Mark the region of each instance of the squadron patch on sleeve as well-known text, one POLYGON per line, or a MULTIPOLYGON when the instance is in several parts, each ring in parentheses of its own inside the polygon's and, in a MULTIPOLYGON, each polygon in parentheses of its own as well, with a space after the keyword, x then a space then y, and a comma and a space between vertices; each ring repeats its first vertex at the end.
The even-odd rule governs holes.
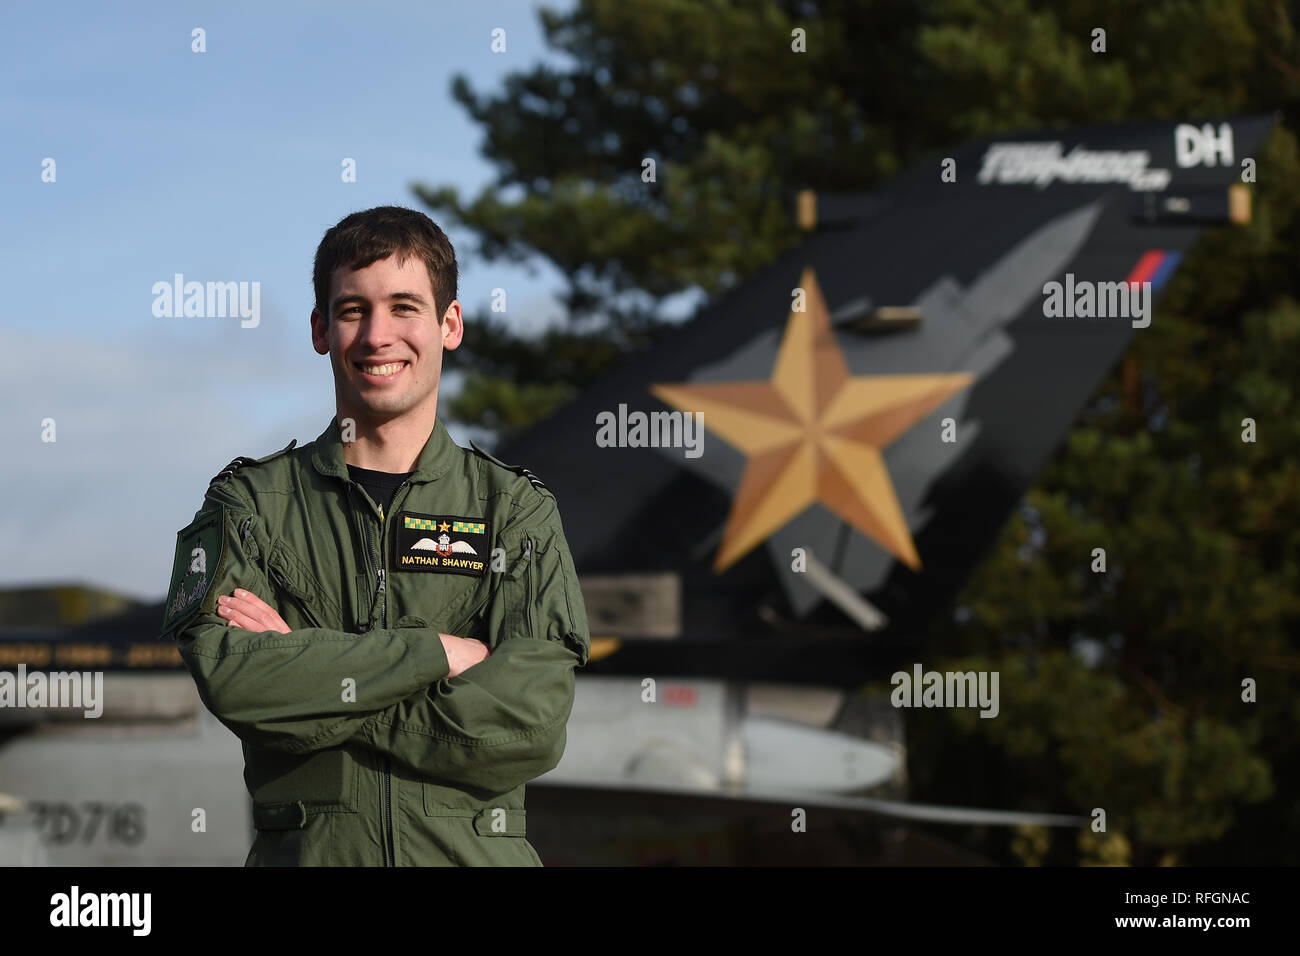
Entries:
POLYGON ((225 507, 218 504, 206 506, 190 525, 178 532, 172 579, 164 608, 163 633, 171 632, 200 608, 218 574, 224 545, 225 507))
POLYGON ((490 525, 484 518, 430 515, 403 511, 398 516, 394 570, 452 573, 481 577, 486 574, 489 559, 490 525))

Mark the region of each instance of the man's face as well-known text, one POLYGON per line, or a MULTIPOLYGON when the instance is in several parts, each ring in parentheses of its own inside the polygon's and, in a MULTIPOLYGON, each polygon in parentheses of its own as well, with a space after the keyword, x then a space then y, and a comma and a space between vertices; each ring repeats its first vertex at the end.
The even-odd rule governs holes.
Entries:
POLYGON ((461 343, 463 324, 459 301, 451 302, 441 323, 435 313, 434 296, 425 262, 411 254, 399 265, 397 253, 359 270, 335 269, 331 281, 329 322, 315 309, 311 317, 313 344, 318 353, 331 355, 340 416, 375 423, 386 422, 408 413, 435 412, 444 349, 455 349, 461 343))

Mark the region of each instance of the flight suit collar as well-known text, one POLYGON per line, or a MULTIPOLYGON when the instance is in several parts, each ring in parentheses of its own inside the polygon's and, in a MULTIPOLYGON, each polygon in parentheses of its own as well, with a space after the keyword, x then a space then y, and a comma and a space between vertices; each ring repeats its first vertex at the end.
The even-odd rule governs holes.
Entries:
MULTIPOLYGON (((455 454, 459 447, 453 442, 440 417, 435 419, 435 425, 418 458, 410 482, 431 482, 446 473, 455 461, 455 454)), ((338 420, 336 415, 316 440, 312 460, 318 473, 350 480, 338 420)))

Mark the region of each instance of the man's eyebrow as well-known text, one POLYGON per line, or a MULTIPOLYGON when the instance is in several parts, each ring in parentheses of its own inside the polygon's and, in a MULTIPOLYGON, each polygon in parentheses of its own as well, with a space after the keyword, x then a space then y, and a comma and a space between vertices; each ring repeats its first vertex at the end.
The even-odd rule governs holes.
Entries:
MULTIPOLYGON (((388 301, 410 300, 421 305, 427 305, 426 300, 417 293, 400 291, 392 293, 388 296, 388 301)), ((336 310, 342 305, 354 302, 368 304, 370 300, 365 296, 358 294, 353 294, 336 298, 331 307, 336 310)))

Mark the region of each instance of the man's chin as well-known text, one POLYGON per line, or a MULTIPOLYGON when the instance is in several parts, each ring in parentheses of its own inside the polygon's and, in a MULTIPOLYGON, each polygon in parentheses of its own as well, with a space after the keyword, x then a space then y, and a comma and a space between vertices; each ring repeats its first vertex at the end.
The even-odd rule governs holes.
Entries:
POLYGON ((420 404, 398 396, 370 397, 364 396, 353 396, 352 401, 346 403, 346 407, 352 410, 359 420, 375 424, 382 424, 418 411, 420 404))
POLYGON ((365 404, 358 407, 359 416, 369 421, 379 423, 390 421, 401 417, 410 411, 410 407, 403 405, 397 406, 365 404))

